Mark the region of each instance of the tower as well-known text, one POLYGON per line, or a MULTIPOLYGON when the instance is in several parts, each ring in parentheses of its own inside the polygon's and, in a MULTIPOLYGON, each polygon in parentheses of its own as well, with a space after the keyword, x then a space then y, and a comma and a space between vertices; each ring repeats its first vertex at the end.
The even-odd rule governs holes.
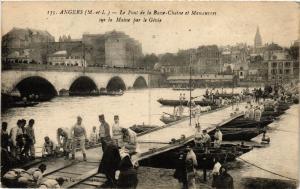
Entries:
POLYGON ((262 47, 262 39, 260 34, 259 27, 257 27, 257 29, 254 40, 254 49, 256 53, 258 49, 262 47))

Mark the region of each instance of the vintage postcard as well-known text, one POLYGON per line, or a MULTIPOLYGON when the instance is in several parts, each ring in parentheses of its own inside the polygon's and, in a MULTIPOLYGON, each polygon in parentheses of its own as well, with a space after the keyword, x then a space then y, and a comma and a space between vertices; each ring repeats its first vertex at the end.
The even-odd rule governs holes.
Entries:
POLYGON ((232 2, 204 1, 200 2, 144 1, 133 2, 125 1, 3 1, 1 8, 1 187, 6 188, 139 188, 143 189, 158 188, 175 188, 192 189, 201 188, 232 189, 276 189, 297 188, 299 183, 299 115, 298 111, 299 95, 299 71, 300 21, 299 4, 295 2, 232 2))

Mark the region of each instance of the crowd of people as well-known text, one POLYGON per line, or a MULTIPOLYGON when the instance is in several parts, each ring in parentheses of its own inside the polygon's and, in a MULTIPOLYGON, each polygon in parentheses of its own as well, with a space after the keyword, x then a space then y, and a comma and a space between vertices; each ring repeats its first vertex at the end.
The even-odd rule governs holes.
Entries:
POLYGON ((34 146, 36 142, 34 130, 35 119, 30 119, 26 125, 27 121, 24 119, 20 119, 19 121, 18 119, 16 126, 12 127, 9 132, 8 130, 8 126, 7 122, 2 122, 1 137, 1 148, 2 156, 5 160, 7 158, 16 160, 20 160, 23 158, 21 157, 28 159, 34 159, 35 157, 35 146, 34 146))
MULTIPOLYGON (((129 185, 126 175, 130 177, 135 181, 131 181, 131 184, 137 185, 137 176, 131 175, 137 172, 132 168, 137 166, 137 159, 138 155, 136 133, 128 128, 121 127, 118 114, 114 116, 114 122, 111 127, 105 120, 104 114, 99 115, 99 132, 95 126, 94 126, 89 138, 88 137, 85 127, 82 123, 83 121, 82 117, 78 116, 75 124, 70 127, 59 127, 56 132, 57 134, 56 142, 48 136, 44 136, 44 143, 42 149, 42 157, 56 157, 62 148, 62 153, 67 161, 71 152, 71 159, 75 160, 75 153, 78 148, 82 153, 83 161, 87 161, 86 148, 86 142, 90 145, 95 145, 101 143, 103 154, 103 158, 99 166, 99 172, 104 173, 107 177, 109 186, 124 185, 129 185), (117 170, 119 170, 118 175, 116 175, 117 170)), ((23 175, 28 173, 29 170, 26 171, 22 169, 14 169, 14 167, 12 159, 21 161, 25 159, 31 160, 35 159, 35 145, 36 141, 33 124, 36 122, 32 119, 29 120, 28 125, 26 125, 26 120, 22 119, 17 121, 17 126, 12 128, 9 133, 7 129, 8 126, 6 122, 2 123, 1 139, 2 159, 2 175, 9 179, 12 174, 14 175, 14 183, 23 184, 18 181, 22 179, 23 175), (7 162, 12 162, 11 164, 7 164, 7 162)), ((29 179, 36 186, 44 185, 45 186, 55 183, 54 181, 48 181, 43 184, 35 178, 35 180, 29 179)), ((46 167, 41 170, 42 173, 46 167)), ((10 183, 8 180, 8 186, 10 183)))
MULTIPOLYGON (((198 188, 196 182, 198 180, 200 180, 200 174, 198 170, 197 171, 198 164, 201 163, 203 171, 203 181, 201 182, 207 183, 207 168, 208 164, 206 156, 203 156, 200 163, 198 161, 194 151, 190 146, 186 146, 185 153, 180 154, 177 162, 177 166, 173 176, 177 179, 180 184, 182 189, 194 189, 198 188)), ((211 187, 218 189, 232 189, 234 188, 232 175, 228 174, 226 166, 221 164, 218 159, 218 157, 213 158, 214 164, 213 168, 210 172, 209 176, 212 177, 212 182, 211 187)), ((207 155, 209 153, 206 151, 207 155)))

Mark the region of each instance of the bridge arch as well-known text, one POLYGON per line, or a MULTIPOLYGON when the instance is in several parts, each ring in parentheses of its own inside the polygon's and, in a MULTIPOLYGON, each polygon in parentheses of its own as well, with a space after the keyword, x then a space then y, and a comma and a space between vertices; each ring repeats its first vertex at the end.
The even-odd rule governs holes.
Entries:
POLYGON ((147 88, 147 83, 144 77, 142 76, 138 76, 135 80, 132 87, 136 89, 147 88))
POLYGON ((98 88, 94 80, 87 76, 79 76, 75 80, 74 79, 70 85, 69 90, 69 94, 72 96, 81 96, 90 95, 97 92, 98 90, 98 88))
POLYGON ((124 91, 125 89, 126 91, 126 86, 124 81, 121 77, 117 76, 113 77, 108 81, 108 82, 106 86, 106 89, 109 91, 116 91, 120 90, 120 89, 124 91))
POLYGON ((57 91, 52 83, 43 77, 39 76, 31 76, 23 78, 21 80, 17 82, 14 88, 15 89, 17 89, 20 93, 22 98, 23 97, 28 97, 33 94, 37 97, 39 97, 34 100, 45 101, 49 100, 51 99, 56 96, 57 96, 57 91))

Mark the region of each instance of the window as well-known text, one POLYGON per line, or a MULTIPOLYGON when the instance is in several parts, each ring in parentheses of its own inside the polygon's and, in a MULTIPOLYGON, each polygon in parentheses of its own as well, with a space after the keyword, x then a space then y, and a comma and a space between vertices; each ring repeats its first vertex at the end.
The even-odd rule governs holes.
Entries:
POLYGON ((290 67, 290 62, 285 62, 285 67, 290 67))
POLYGON ((275 62, 273 62, 272 65, 272 67, 277 67, 277 63, 275 62))
POLYGON ((281 74, 283 73, 283 70, 281 69, 278 70, 280 75, 281 74))
POLYGON ((286 69, 285 72, 285 74, 290 74, 290 70, 288 69, 286 69))

